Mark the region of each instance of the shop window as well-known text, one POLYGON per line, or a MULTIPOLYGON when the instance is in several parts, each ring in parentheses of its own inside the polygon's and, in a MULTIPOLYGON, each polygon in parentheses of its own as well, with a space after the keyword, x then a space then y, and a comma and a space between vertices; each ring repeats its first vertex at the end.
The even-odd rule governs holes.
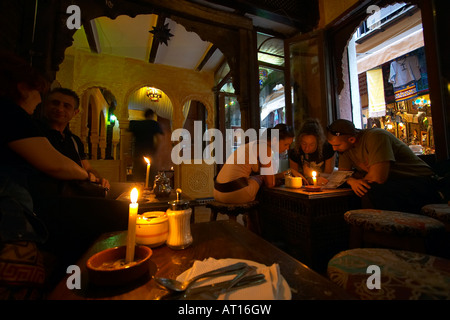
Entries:
POLYGON ((261 116, 260 121, 261 128, 269 128, 281 123, 286 123, 285 91, 284 90, 284 72, 274 70, 267 68, 260 67, 260 114, 261 116))
POLYGON ((417 154, 435 154, 431 109, 431 103, 429 96, 428 79, 420 10, 415 6, 400 4, 392 4, 369 16, 357 29, 350 40, 347 47, 349 88, 344 88, 341 99, 345 100, 345 91, 350 92, 348 99, 351 101, 353 121, 358 128, 379 127, 389 131, 407 144, 417 154))
POLYGON ((281 123, 286 123, 285 83, 285 75, 284 42, 282 39, 261 33, 257 33, 259 73, 259 78, 260 96, 259 100, 260 112, 260 128, 269 128, 281 123))

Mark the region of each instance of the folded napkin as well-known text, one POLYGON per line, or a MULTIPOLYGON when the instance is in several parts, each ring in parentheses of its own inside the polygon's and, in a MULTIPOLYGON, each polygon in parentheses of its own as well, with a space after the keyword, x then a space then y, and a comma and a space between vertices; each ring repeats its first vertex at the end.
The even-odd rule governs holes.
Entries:
MULTIPOLYGON (((285 280, 280 273, 278 263, 268 266, 251 261, 235 259, 219 259, 209 258, 202 261, 195 261, 192 267, 177 277, 178 281, 185 281, 203 273, 240 262, 246 263, 250 266, 254 266, 257 268, 256 273, 265 275, 266 282, 249 287, 243 288, 222 294, 217 298, 220 300, 291 300, 291 295, 290 288, 285 280)), ((195 282, 192 286, 192 288, 234 279, 235 274, 203 279, 195 282)))

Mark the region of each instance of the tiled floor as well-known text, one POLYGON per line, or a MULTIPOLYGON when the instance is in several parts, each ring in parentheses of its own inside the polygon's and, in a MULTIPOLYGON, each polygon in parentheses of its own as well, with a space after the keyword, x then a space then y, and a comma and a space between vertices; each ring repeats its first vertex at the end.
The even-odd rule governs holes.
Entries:
MULTIPOLYGON (((195 207, 195 223, 204 222, 208 222, 210 219, 211 210, 210 209, 205 207, 206 206, 199 206, 195 207)), ((218 213, 217 221, 218 220, 227 220, 229 216, 218 213)), ((237 222, 243 224, 242 215, 237 216, 237 222)))

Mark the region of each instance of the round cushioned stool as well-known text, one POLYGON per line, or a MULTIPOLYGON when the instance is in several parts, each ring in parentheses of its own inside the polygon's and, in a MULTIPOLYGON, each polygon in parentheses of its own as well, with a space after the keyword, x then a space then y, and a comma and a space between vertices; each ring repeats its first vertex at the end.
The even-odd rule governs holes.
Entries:
POLYGON ((425 215, 440 221, 445 225, 446 232, 445 233, 445 239, 443 243, 444 248, 443 249, 443 256, 450 259, 450 202, 447 204, 430 204, 426 205, 421 209, 421 213, 425 215))
POLYGON ((331 259, 328 264, 327 273, 330 280, 338 285, 354 296, 364 300, 429 300, 450 299, 450 260, 421 253, 400 250, 373 248, 359 248, 340 252, 331 259), (379 281, 380 287, 369 289, 368 284, 374 284, 373 277, 377 274, 367 268, 371 265, 379 266, 379 281))
POLYGON ((430 204, 426 205, 421 209, 421 213, 428 216, 440 221, 446 226, 446 230, 450 232, 450 203, 446 204, 430 204))
POLYGON ((220 201, 209 201, 206 205, 206 207, 211 209, 211 214, 210 221, 216 221, 218 213, 225 214, 231 219, 236 221, 237 216, 242 213, 244 223, 247 228, 256 233, 260 234, 260 229, 258 216, 257 209, 259 202, 255 200, 247 203, 237 204, 231 204, 219 202, 220 201))
POLYGON ((350 248, 379 247, 406 250, 434 254, 440 254, 438 245, 443 239, 445 228, 443 223, 435 219, 420 215, 394 211, 379 210, 371 209, 359 209, 349 211, 344 214, 344 218, 351 227, 350 232, 350 240, 349 244, 350 248))

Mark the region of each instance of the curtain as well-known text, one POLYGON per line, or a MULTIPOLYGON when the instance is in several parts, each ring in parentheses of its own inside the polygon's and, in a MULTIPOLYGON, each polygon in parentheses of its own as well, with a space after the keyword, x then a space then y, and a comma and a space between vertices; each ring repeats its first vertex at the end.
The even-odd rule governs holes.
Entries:
POLYGON ((375 68, 377 69, 370 70, 366 72, 367 80, 368 95, 369 105, 369 117, 378 117, 385 116, 386 112, 386 107, 384 91, 383 77, 382 68, 375 68))

